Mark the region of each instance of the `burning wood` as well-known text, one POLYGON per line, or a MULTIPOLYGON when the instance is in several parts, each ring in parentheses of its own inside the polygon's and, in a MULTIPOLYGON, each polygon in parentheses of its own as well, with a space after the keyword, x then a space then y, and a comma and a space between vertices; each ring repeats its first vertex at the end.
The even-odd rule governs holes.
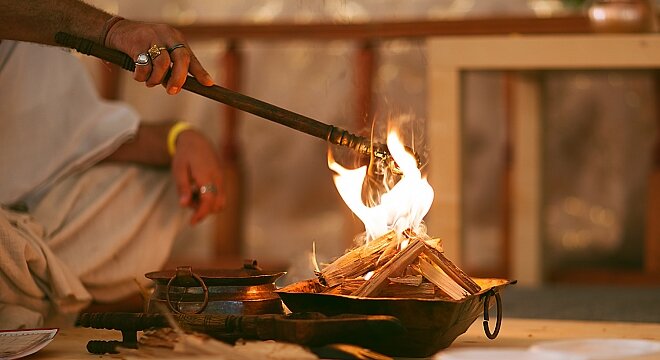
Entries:
POLYGON ((409 243, 407 247, 400 251, 385 264, 377 269, 372 277, 356 290, 352 295, 364 297, 373 297, 379 294, 383 287, 389 283, 389 277, 401 275, 407 266, 411 264, 421 253, 424 249, 425 246, 423 241, 415 239, 413 242, 409 243))
POLYGON ((395 277, 390 277, 389 279, 392 283, 397 284, 399 284, 411 286, 419 286, 422 284, 423 278, 421 275, 405 275, 407 276, 395 277))
MULTIPOLYGON (((392 172, 378 167, 378 183, 372 182, 376 177, 367 178, 367 168, 347 169, 337 163, 329 152, 328 167, 335 172, 334 181, 340 195, 350 209, 365 224, 365 236, 368 241, 363 245, 348 252, 321 270, 316 267, 316 273, 325 293, 347 295, 359 297, 405 297, 418 298, 437 297, 458 300, 480 291, 480 287, 466 274, 445 257, 439 239, 429 239, 422 219, 430 209, 434 195, 433 190, 421 173, 416 159, 407 152, 396 131, 389 131, 387 139, 387 146, 400 171, 392 172), (367 203, 363 202, 363 194, 372 194, 370 186, 377 188, 378 197, 367 203)), ((370 163, 369 170, 373 170, 374 163, 370 163)))
POLYGON ((440 289, 444 293, 455 300, 460 300, 469 294, 467 290, 462 287, 444 272, 438 265, 434 263, 424 254, 421 254, 419 261, 419 266, 423 276, 440 289))
MULTIPOLYGON (((431 282, 422 282, 421 277, 419 285, 412 285, 390 282, 388 285, 383 287, 379 295, 380 297, 401 298, 432 298, 436 297, 436 291, 437 287, 431 282)), ((327 290, 325 293, 339 295, 350 295, 356 291, 361 285, 365 283, 365 279, 350 279, 352 280, 347 280, 338 286, 327 290)), ((443 294, 439 292, 438 296, 443 296, 443 294)))
POLYGON ((443 255, 442 252, 438 252, 437 250, 430 248, 426 248, 424 254, 425 255, 447 275, 459 285, 468 291, 469 294, 474 294, 481 290, 480 286, 475 282, 464 272, 443 255))
POLYGON ((381 255, 396 238, 396 234, 392 231, 378 238, 348 252, 323 269, 320 274, 320 282, 328 286, 333 287, 340 284, 346 279, 353 279, 363 275, 375 269, 379 262, 378 260, 382 261, 386 261, 395 254, 391 252, 387 259, 380 259, 381 255))
POLYGON ((383 297, 398 298, 412 298, 419 299, 421 298, 428 299, 436 297, 436 287, 432 283, 428 282, 423 282, 418 286, 413 286, 391 283, 387 286, 383 288, 379 296, 383 297))
POLYGON ((390 232, 373 241, 349 251, 317 273, 321 283, 326 285, 324 293, 363 297, 448 298, 459 300, 469 295, 479 292, 481 288, 471 278, 444 256, 438 239, 424 239, 420 237, 408 238, 407 246, 402 249, 391 251, 392 244, 398 244, 396 233, 390 232))

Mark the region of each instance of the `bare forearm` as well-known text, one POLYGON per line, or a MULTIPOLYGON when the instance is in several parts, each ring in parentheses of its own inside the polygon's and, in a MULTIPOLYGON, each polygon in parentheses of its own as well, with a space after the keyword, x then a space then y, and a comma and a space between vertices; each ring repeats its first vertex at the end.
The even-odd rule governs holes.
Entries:
POLYGON ((132 141, 125 143, 103 161, 130 162, 158 166, 166 166, 170 164, 171 159, 167 149, 167 134, 172 124, 141 124, 135 137, 132 141))
POLYGON ((92 6, 77 0, 0 0, 0 39, 7 39, 34 42, 51 45, 55 45, 54 37, 57 32, 62 31, 91 40, 98 41, 104 25, 112 16, 92 6))
POLYGON ((134 78, 150 87, 160 84, 170 75, 166 83, 167 92, 172 95, 179 93, 189 73, 205 86, 212 86, 214 81, 192 52, 180 31, 168 25, 126 20, 109 21, 112 16, 79 0, 0 0, 0 40, 7 39, 33 42, 56 46, 54 38, 56 33, 61 31, 79 37, 94 41, 127 54, 133 59, 137 59, 138 55, 143 54, 153 46, 168 48, 176 46, 172 52, 167 51, 153 57, 143 66, 136 67, 134 78))

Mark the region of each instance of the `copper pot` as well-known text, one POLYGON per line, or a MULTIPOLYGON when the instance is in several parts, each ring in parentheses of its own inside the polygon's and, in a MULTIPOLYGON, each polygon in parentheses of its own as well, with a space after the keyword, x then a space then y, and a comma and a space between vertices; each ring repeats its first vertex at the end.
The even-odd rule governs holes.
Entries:
POLYGON ((174 270, 169 270, 147 273, 145 276, 155 282, 155 289, 144 312, 151 313, 156 313, 166 309, 174 313, 193 314, 217 314, 240 315, 283 314, 282 302, 275 292, 276 288, 274 282, 286 272, 266 272, 258 268, 255 261, 251 261, 240 269, 193 269, 189 266, 178 267, 174 270))

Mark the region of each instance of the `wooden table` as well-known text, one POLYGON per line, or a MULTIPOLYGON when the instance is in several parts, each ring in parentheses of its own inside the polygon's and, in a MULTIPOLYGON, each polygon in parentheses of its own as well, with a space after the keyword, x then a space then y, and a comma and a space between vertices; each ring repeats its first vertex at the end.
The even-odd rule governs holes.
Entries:
MULTIPOLYGON (((526 348, 540 341, 548 340, 590 338, 627 338, 660 340, 660 324, 640 323, 596 322, 553 320, 512 319, 504 317, 501 331, 497 339, 489 340, 485 337, 480 320, 476 321, 465 334, 461 335, 450 348, 473 347, 503 347, 526 348)), ((120 355, 92 355, 87 353, 85 347, 88 340, 95 339, 117 340, 121 337, 119 332, 113 331, 73 328, 61 330, 52 343, 29 359, 52 359, 85 360, 105 358, 114 358, 121 359, 120 355)), ((660 353, 652 356, 630 358, 635 360, 660 358, 660 353)))

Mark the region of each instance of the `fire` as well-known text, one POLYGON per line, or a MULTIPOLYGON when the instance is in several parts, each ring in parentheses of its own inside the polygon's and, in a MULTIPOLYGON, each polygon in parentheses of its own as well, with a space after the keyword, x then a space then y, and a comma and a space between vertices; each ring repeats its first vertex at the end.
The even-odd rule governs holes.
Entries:
POLYGON ((371 279, 375 272, 374 271, 371 271, 367 272, 364 276, 364 280, 367 281, 371 279))
POLYGON ((395 132, 389 132, 387 139, 387 148, 396 165, 391 164, 391 159, 355 169, 347 169, 339 165, 329 153, 328 165, 335 173, 334 180, 341 197, 353 212, 365 224, 366 242, 347 252, 316 273, 320 292, 328 294, 347 295, 358 298, 373 297, 416 298, 433 299, 440 298, 461 300, 480 291, 482 287, 444 256, 439 239, 429 238, 422 220, 431 207, 434 195, 433 190, 418 168, 417 158, 408 152, 395 132))
POLYGON ((375 239, 393 230, 399 235, 409 229, 415 232, 424 232, 421 228, 422 220, 429 210, 433 201, 434 193, 428 182, 417 167, 417 161, 413 155, 407 152, 396 132, 390 131, 387 138, 387 144, 389 151, 401 170, 402 175, 399 181, 391 188, 387 187, 387 175, 384 184, 388 191, 380 196, 380 203, 370 207, 364 204, 362 200, 362 187, 367 171, 366 166, 355 169, 347 169, 338 164, 330 155, 328 159, 328 167, 335 172, 334 181, 337 189, 344 201, 354 214, 363 222, 367 236, 367 240, 375 239))

